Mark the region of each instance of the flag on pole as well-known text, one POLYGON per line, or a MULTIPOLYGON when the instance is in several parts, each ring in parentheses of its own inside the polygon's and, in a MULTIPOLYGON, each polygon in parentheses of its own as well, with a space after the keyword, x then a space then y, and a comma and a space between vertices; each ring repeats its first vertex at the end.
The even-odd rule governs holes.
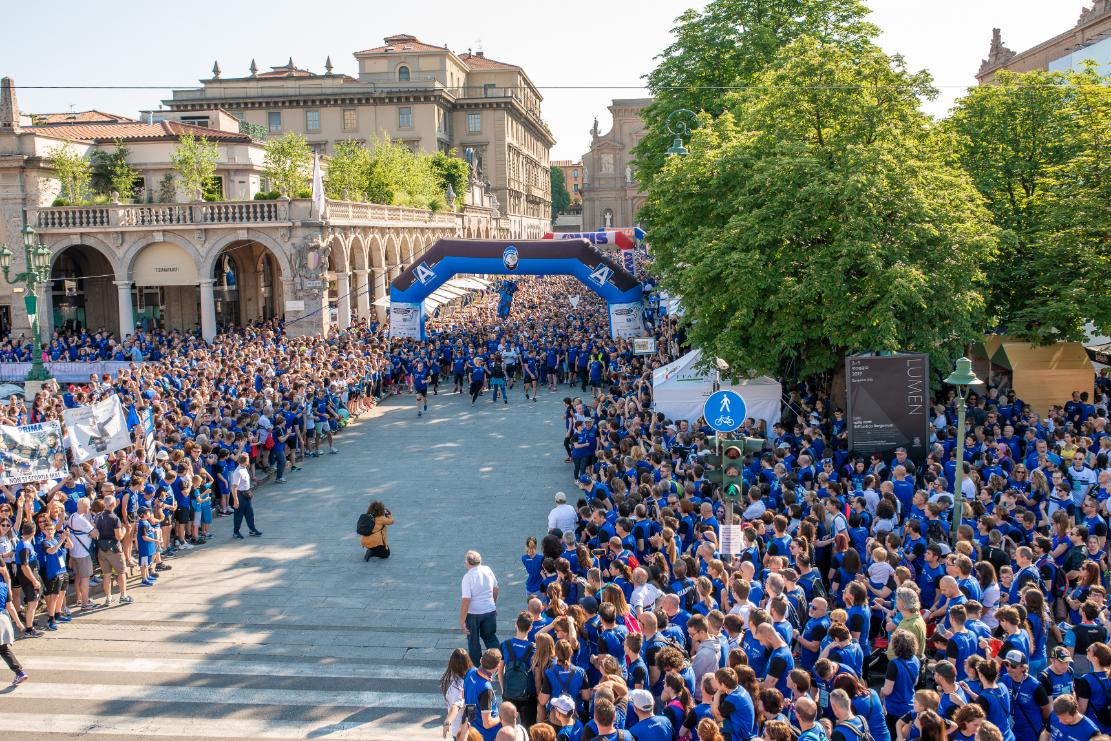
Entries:
POLYGON ((323 181, 319 154, 314 153, 312 180, 312 201, 311 216, 317 218, 322 219, 324 215, 325 205, 325 198, 323 181))

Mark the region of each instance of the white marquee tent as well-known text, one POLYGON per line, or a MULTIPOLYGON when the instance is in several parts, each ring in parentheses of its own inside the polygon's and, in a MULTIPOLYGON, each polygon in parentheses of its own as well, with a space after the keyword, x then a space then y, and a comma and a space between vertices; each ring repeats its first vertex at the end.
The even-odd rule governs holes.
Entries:
MULTIPOLYGON (((693 422, 702 416, 704 403, 714 390, 715 372, 697 367, 702 357, 701 350, 695 350, 673 362, 654 371, 653 378, 654 409, 673 420, 685 419, 693 422)), ((720 388, 734 390, 745 399, 748 417, 764 420, 768 430, 780 420, 782 388, 778 381, 769 377, 763 376, 730 384, 724 378, 720 388)), ((717 360, 720 369, 725 367, 723 361, 717 360)))
MULTIPOLYGON (((424 304, 425 313, 429 314, 440 306, 469 293, 487 290, 492 285, 491 281, 469 275, 468 277, 456 277, 447 281, 425 299, 424 304)), ((373 305, 388 307, 390 303, 388 295, 374 300, 373 305)))

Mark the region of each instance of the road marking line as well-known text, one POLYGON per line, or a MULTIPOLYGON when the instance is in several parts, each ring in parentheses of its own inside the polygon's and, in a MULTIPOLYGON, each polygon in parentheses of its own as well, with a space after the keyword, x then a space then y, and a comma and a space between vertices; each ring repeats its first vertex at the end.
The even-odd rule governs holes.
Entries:
POLYGON ((239 676, 263 676, 391 679, 439 680, 443 671, 430 667, 398 665, 281 663, 260 661, 217 660, 182 658, 136 658, 57 656, 38 655, 25 658, 22 663, 31 670, 88 671, 104 671, 136 673, 201 674, 239 676))
POLYGON ((415 693, 368 691, 326 691, 303 689, 289 690, 275 689, 132 685, 88 685, 29 681, 11 694, 0 698, 17 698, 84 701, 113 701, 287 706, 429 709, 445 709, 445 701, 439 693, 415 693))
POLYGON ((343 722, 314 724, 272 720, 237 719, 178 718, 136 718, 121 716, 4 713, 0 718, 0 731, 27 734, 62 734, 74 736, 95 735, 113 735, 145 738, 163 736, 190 736, 198 738, 219 738, 290 739, 320 738, 353 741, 412 741, 416 739, 440 739, 439 730, 418 731, 411 729, 377 727, 371 723, 343 722))

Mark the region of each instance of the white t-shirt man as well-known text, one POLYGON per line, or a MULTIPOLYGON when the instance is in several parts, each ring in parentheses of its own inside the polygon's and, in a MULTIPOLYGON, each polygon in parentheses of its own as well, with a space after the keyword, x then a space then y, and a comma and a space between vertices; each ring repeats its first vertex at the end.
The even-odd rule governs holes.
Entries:
POLYGON ((250 474, 247 467, 240 465, 232 472, 231 479, 229 483, 231 488, 238 493, 249 492, 251 487, 250 474))
POLYGON ((564 533, 574 532, 577 521, 577 514, 574 508, 564 500, 562 502, 557 498, 555 507, 549 512, 548 519, 548 530, 557 529, 564 533))
POLYGON ((485 565, 479 564, 468 569, 462 580, 462 598, 470 600, 468 607, 468 614, 480 615, 494 612, 496 607, 492 591, 499 586, 496 577, 491 569, 485 565))

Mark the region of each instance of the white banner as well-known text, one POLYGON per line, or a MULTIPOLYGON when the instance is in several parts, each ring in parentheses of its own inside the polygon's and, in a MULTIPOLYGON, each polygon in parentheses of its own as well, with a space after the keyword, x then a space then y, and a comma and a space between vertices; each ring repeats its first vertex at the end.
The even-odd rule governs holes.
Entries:
POLYGON ((16 427, 0 425, 0 484, 8 485, 64 478, 68 470, 62 439, 61 424, 57 420, 43 423, 16 427))
MULTIPOLYGON (((115 378, 119 370, 129 367, 131 361, 97 361, 91 362, 69 361, 60 361, 44 363, 52 378, 62 383, 89 383, 91 373, 101 377, 106 373, 115 378)), ((23 382, 31 368, 31 362, 6 362, 0 364, 0 382, 23 382)))
POLYGON ((153 465, 157 449, 155 442, 155 429, 153 415, 153 409, 149 407, 145 410, 143 421, 144 437, 148 465, 153 465))
POLYGON ((389 338, 408 338, 421 339, 422 309, 422 303, 409 303, 391 302, 389 314, 389 338))
POLYGON ((611 335, 614 339, 623 338, 642 337, 645 333, 645 328, 643 322, 642 307, 640 303, 609 304, 611 335))
POLYGON ((118 396, 114 395, 95 404, 65 410, 64 417, 71 451, 76 464, 129 447, 132 443, 127 427, 125 414, 118 396))
POLYGON ((721 525, 721 541, 719 544, 719 553, 722 555, 740 555, 742 548, 741 525, 721 525))

